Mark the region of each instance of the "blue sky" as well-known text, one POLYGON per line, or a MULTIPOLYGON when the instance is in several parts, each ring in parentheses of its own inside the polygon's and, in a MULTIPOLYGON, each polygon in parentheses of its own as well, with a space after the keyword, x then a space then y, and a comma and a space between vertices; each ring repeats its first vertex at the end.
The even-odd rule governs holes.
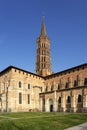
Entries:
POLYGON ((0 0, 0 62, 0 71, 7 67, 11 65, 27 70, 31 72, 35 72, 36 52, 36 39, 40 34, 42 18, 42 16, 45 16, 45 22, 46 26, 47 34, 50 39, 51 43, 51 53, 52 71, 57 72, 73 67, 87 62, 87 0, 0 0))

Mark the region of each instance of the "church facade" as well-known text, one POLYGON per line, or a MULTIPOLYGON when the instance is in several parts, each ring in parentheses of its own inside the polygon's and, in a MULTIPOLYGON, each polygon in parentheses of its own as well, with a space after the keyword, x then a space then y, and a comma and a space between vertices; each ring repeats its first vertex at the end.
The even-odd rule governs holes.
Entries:
POLYGON ((34 73, 18 68, 14 66, 10 66, 0 72, 0 111, 3 112, 28 112, 32 111, 51 112, 55 111, 56 112, 87 112, 87 63, 67 69, 60 72, 54 73, 53 72, 51 66, 51 62, 50 57, 51 59, 50 52, 50 40, 47 35, 46 33, 46 29, 45 24, 43 18, 42 23, 40 35, 36 40, 37 44, 36 57, 36 73, 34 73))

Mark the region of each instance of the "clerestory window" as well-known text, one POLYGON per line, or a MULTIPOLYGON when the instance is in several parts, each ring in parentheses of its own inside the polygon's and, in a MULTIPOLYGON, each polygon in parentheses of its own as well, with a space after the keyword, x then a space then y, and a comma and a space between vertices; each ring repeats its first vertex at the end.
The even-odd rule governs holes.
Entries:
POLYGON ((30 89, 30 84, 28 84, 28 89, 30 89))
POLYGON ((22 84, 20 80, 19 82, 19 88, 23 87, 22 86, 22 84))
POLYGON ((85 78, 84 81, 84 85, 87 85, 87 78, 85 78))

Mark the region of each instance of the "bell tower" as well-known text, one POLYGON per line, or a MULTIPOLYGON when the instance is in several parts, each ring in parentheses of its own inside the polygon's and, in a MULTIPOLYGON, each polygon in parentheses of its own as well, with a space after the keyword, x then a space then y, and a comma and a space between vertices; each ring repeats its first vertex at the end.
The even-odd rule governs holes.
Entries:
POLYGON ((43 17, 42 22, 41 30, 39 38, 38 36, 36 43, 37 41, 37 50, 36 54, 37 52, 36 59, 36 74, 43 76, 46 76, 52 74, 51 65, 51 63, 50 58, 51 60, 50 55, 50 39, 47 37, 45 24, 44 19, 43 17))

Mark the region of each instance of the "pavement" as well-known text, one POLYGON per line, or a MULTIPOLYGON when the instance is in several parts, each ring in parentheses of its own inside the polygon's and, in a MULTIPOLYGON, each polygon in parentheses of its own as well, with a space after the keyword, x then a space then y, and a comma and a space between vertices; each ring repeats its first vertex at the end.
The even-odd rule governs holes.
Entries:
POLYGON ((77 126, 71 127, 67 129, 64 130, 87 130, 87 123, 83 123, 85 124, 81 124, 77 126))

